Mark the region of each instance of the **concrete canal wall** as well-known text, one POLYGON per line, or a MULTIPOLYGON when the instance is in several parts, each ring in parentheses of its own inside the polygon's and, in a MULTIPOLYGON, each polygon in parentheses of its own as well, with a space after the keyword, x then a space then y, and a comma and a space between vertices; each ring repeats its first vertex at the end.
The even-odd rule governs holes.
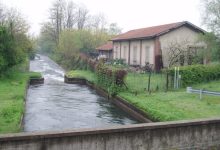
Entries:
MULTIPOLYGON (((27 93, 29 86, 31 85, 44 84, 44 78, 30 78, 28 83, 26 85, 26 89, 24 98, 24 102, 23 103, 25 109, 26 107, 27 93)), ((23 113, 20 119, 20 125, 19 125, 21 130, 23 131, 24 125, 24 115, 23 113)))
POLYGON ((44 83, 44 78, 30 78, 29 84, 31 85, 42 84, 44 83))
POLYGON ((161 150, 171 150, 181 150, 194 149, 215 150, 220 150, 220 118, 215 119, 207 120, 184 121, 172 122, 155 123, 151 123, 132 125, 113 127, 102 129, 83 129, 72 131, 52 132, 30 133, 24 133, 4 135, 0 135, 0 150, 69 150, 161 150))
POLYGON ((132 105, 128 103, 128 102, 117 96, 109 98, 109 97, 108 93, 104 90, 98 87, 92 83, 86 80, 87 79, 77 78, 69 78, 65 76, 64 78, 64 82, 70 84, 79 84, 86 85, 91 88, 95 90, 96 90, 97 94, 98 94, 106 98, 117 106, 131 116, 140 122, 144 123, 148 123, 153 121, 155 122, 157 121, 152 119, 154 118, 152 118, 144 112, 132 105))

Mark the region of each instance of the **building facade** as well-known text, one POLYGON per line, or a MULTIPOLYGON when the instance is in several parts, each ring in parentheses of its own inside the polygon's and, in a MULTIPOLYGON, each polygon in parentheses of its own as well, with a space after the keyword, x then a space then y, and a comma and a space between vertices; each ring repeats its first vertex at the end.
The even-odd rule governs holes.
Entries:
POLYGON ((113 59, 123 59, 127 64, 132 65, 136 65, 143 66, 147 63, 152 64, 156 70, 160 70, 163 67, 168 67, 169 65, 170 46, 173 44, 178 43, 187 47, 198 47, 198 45, 201 45, 199 39, 200 34, 204 34, 205 31, 194 25, 188 22, 184 21, 185 22, 181 22, 163 25, 133 30, 129 31, 123 34, 119 35, 112 39, 113 43, 113 59))
POLYGON ((107 42, 106 44, 99 46, 101 47, 96 48, 97 52, 98 50, 99 56, 100 57, 108 59, 113 59, 113 43, 111 42, 107 42))

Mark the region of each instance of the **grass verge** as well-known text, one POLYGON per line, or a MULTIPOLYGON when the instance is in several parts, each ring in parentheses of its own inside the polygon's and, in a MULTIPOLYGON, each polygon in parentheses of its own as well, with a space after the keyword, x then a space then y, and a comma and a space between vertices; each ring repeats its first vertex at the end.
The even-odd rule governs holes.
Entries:
MULTIPOLYGON (((164 78, 159 74, 155 74, 152 76, 151 85, 152 83, 151 89, 157 89, 157 87, 161 88, 156 92, 156 90, 151 90, 153 91, 150 95, 146 90, 148 82, 148 76, 141 74, 137 75, 133 74, 128 74, 126 81, 129 90, 125 90, 117 94, 121 97, 138 108, 142 110, 148 114, 153 119, 159 121, 169 121, 191 119, 205 118, 220 117, 220 97, 214 96, 203 96, 201 101, 198 94, 190 94, 186 93, 186 88, 175 91, 164 92, 163 84, 165 86, 164 78), (136 96, 133 91, 137 91, 138 93, 136 96)), ((220 80, 216 81, 194 85, 193 88, 210 90, 213 91, 220 91, 220 80)), ((76 70, 77 71, 72 71, 69 77, 82 77, 90 81, 95 81, 95 74, 91 72, 84 71, 80 71, 76 70)))
POLYGON ((28 81, 31 77, 33 78, 37 78, 41 77, 40 73, 28 72, 12 71, 9 76, 5 76, 0 78, 0 133, 10 133, 19 132, 20 130, 20 121, 22 114, 23 116, 24 108, 24 102, 26 90, 26 86, 28 81))
POLYGON ((73 70, 75 71, 71 71, 66 74, 67 77, 72 78, 83 78, 88 80, 89 81, 94 82, 92 83, 96 82, 96 76, 93 72, 85 70, 73 70))

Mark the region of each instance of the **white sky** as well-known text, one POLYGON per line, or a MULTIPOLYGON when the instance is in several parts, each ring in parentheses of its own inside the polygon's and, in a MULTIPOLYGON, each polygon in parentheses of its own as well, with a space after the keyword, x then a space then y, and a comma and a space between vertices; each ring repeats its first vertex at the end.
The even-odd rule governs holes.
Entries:
MULTIPOLYGON (((194 24, 201 27, 200 6, 200 0, 72 0, 77 3, 82 3, 86 5, 92 15, 100 12, 105 14, 109 23, 116 22, 122 28, 124 32, 133 29, 144 27, 169 23, 183 21, 189 21, 194 24)), ((40 29, 40 24, 46 20, 48 15, 48 11, 51 5, 54 0, 0 0, 0 4, 1 3, 7 6, 14 7, 21 11, 30 23, 31 27, 31 33, 38 34, 40 29)))

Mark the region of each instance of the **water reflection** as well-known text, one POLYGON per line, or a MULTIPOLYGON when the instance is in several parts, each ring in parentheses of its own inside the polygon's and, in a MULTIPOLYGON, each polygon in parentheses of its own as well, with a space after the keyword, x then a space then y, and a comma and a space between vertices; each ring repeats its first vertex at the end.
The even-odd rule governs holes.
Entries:
POLYGON ((25 118, 24 119, 24 130, 27 131, 55 130, 81 128, 101 127, 120 124, 133 124, 138 122, 129 116, 106 99, 96 94, 94 90, 92 90, 85 86, 79 85, 64 84, 63 77, 64 73, 63 69, 47 57, 46 56, 38 55, 41 57, 30 62, 30 71, 36 71, 41 72, 45 79, 45 84, 39 85, 30 86, 27 97, 25 118))

